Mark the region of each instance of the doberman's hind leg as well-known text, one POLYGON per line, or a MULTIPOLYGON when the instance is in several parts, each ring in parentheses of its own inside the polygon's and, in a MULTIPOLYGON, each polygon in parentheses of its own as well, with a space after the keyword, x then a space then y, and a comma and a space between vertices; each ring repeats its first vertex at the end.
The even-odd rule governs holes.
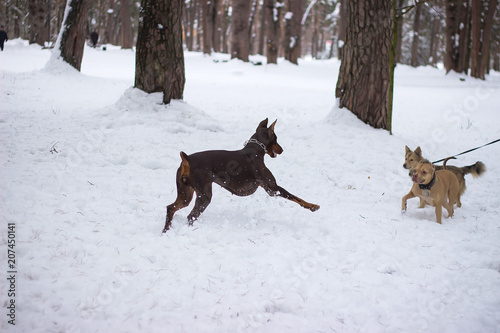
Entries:
POLYGON ((292 201, 298 204, 302 207, 311 210, 312 212, 317 211, 320 207, 321 206, 315 204, 309 203, 290 193, 286 190, 276 184, 264 184, 263 187, 270 196, 280 196, 284 198, 292 201))
POLYGON ((170 228, 173 217, 176 211, 181 209, 187 207, 191 201, 193 196, 194 189, 186 184, 178 182, 177 185, 177 197, 174 203, 167 206, 166 222, 163 231, 164 234, 170 228))
POLYGON ((193 222, 198 219, 198 218, 203 212, 207 207, 210 204, 212 196, 212 188, 211 184, 209 184, 202 190, 204 191, 198 191, 197 189, 196 194, 197 194, 195 204, 193 209, 189 215, 188 216, 188 221, 190 226, 193 225, 193 222))

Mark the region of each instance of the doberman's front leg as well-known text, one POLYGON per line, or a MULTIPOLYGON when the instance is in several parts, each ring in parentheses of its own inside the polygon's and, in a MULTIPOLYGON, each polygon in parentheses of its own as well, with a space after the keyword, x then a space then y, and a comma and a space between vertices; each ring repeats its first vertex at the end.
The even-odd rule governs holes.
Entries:
POLYGON ((196 190, 196 194, 197 194, 194 208, 188 216, 189 225, 193 225, 193 223, 207 207, 210 204, 212 196, 212 188, 211 184, 205 186, 203 190, 196 190))
POLYGON ((273 175, 267 170, 265 177, 266 181, 265 181, 260 184, 266 191, 270 196, 280 196, 287 199, 297 203, 301 206, 314 212, 320 208, 320 206, 315 204, 309 203, 288 192, 288 191, 277 185, 273 175))

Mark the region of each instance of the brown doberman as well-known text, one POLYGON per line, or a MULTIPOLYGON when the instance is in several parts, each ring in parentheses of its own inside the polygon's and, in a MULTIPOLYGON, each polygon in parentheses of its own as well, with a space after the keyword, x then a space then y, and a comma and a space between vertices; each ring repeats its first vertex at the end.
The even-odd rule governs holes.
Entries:
POLYGON ((196 191, 196 199, 194 207, 188 217, 189 225, 191 225, 209 205, 212 197, 212 182, 218 184, 233 194, 240 196, 247 196, 253 194, 259 186, 263 187, 270 196, 280 196, 295 202, 301 206, 314 212, 321 207, 317 205, 309 203, 295 196, 279 186, 271 172, 264 164, 264 157, 266 153, 273 158, 282 153, 283 149, 277 142, 277 137, 274 131, 276 120, 267 128, 268 119, 264 119, 258 126, 256 132, 245 144, 243 149, 236 151, 215 150, 195 153, 189 156, 183 152, 180 153, 182 161, 176 175, 177 195, 175 202, 167 206, 167 213, 163 234, 170 228, 174 214, 177 210, 187 207, 196 191))

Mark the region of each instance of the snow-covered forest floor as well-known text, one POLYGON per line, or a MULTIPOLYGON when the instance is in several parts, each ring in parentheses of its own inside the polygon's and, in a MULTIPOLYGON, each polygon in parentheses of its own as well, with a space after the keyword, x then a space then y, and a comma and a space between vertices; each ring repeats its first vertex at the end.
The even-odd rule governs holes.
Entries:
POLYGON ((448 164, 464 166, 483 161, 488 171, 478 180, 466 175, 468 188, 454 217, 436 224, 433 207, 418 208, 418 199, 410 199, 407 213, 401 214, 401 199, 412 186, 407 170, 403 170, 405 144, 414 150, 418 145, 432 162, 500 138, 500 74, 494 73, 482 81, 432 68, 397 66, 392 137, 387 131, 370 128, 345 109, 337 109, 334 94, 339 65, 338 60, 318 61, 303 58, 297 67, 281 60, 278 65, 260 66, 229 60, 227 55, 204 56, 199 53, 186 53, 186 83, 184 100, 161 106, 161 94, 148 95, 133 88, 135 53, 109 46, 106 51, 86 48, 81 73, 64 66, 44 68, 51 52, 15 39, 0 53, 1 229, 0 330, 23 332, 496 332, 500 329, 500 142, 461 156, 448 164), (162 236, 166 207, 176 198, 175 173, 180 163, 179 151, 190 153, 211 149, 239 150, 264 118, 277 121, 276 132, 284 153, 275 159, 265 158, 279 185, 307 201, 322 206, 314 214, 285 199, 269 197, 262 188, 250 197, 237 197, 215 185, 212 203, 191 228, 185 220, 192 206, 176 213, 171 230, 162 236), (9 325, 8 309, 8 223, 15 224, 16 326, 9 325))

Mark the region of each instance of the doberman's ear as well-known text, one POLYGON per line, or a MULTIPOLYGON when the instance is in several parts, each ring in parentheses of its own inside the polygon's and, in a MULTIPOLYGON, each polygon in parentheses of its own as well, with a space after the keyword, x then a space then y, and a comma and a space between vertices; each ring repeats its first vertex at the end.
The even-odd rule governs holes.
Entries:
POLYGON ((269 134, 274 133, 274 128, 277 121, 277 118, 271 125, 269 128, 269 133, 271 133, 269 134))
POLYGON ((422 152, 420 147, 418 146, 415 150, 414 152, 419 156, 422 156, 422 152))
POLYGON ((407 154, 412 151, 410 149, 406 144, 405 149, 405 154, 407 154))
POLYGON ((256 131, 257 131, 262 128, 267 128, 268 118, 264 119, 266 120, 261 121, 259 125, 258 126, 256 131))

